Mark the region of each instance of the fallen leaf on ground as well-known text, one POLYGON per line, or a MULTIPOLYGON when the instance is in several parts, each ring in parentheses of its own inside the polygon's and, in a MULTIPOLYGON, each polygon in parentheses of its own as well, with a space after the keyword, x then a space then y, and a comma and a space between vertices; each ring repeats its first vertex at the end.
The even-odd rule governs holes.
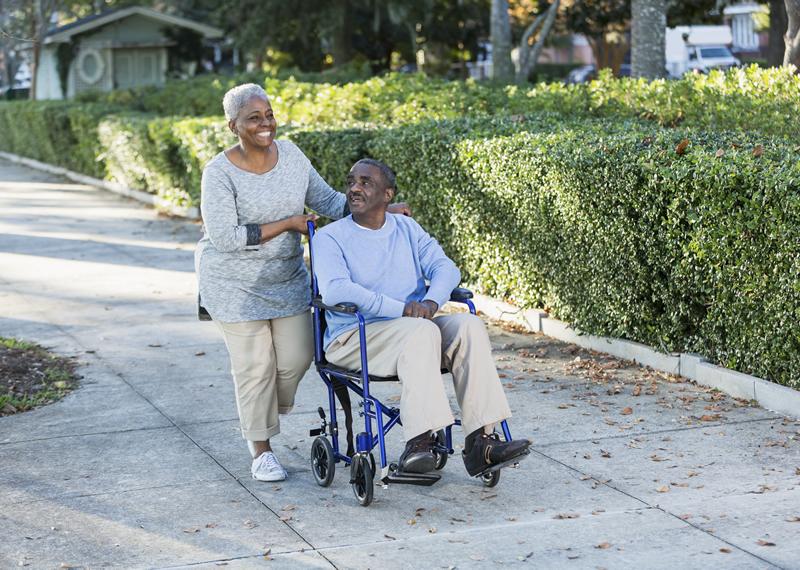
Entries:
POLYGON ((611 457, 611 453, 605 450, 602 450, 601 448, 601 457, 605 458, 609 458, 611 457))
POLYGON ((621 415, 631 415, 633 412, 632 408, 630 407, 626 407, 621 411, 621 415))
POLYGON ((215 528, 217 525, 217 523, 207 523, 205 526, 205 528, 215 528))
POLYGON ((437 528, 435 527, 430 527, 427 532, 433 534, 437 532, 437 528))
POLYGON ((775 542, 768 541, 764 539, 759 539, 756 543, 760 546, 776 546, 775 542))
POLYGON ((758 157, 762 156, 764 152, 764 148, 763 145, 758 144, 754 149, 752 153, 753 157, 758 157))
POLYGON ((604 541, 596 545, 595 548, 600 549, 606 549, 610 548, 611 544, 607 542, 604 541))
POLYGON ((292 504, 287 504, 289 505, 285 505, 282 509, 284 511, 291 511, 296 509, 296 505, 292 504))
POLYGON ((715 157, 718 158, 722 157, 725 153, 724 149, 721 148, 717 150, 715 154, 715 157))
POLYGON ((396 540, 396 538, 390 535, 386 534, 384 534, 384 537, 391 540, 396 540))
POLYGON ((258 526, 258 524, 251 520, 245 520, 243 524, 246 528, 250 529, 254 528, 258 526))
POLYGON ((183 529, 183 532, 186 533, 195 533, 199 532, 200 529, 197 527, 193 527, 191 528, 187 528, 183 529))
POLYGON ((632 391, 632 395, 635 396, 640 396, 641 392, 641 385, 637 384, 638 385, 635 385, 632 391))
POLYGON ((416 519, 412 518, 413 519, 409 519, 407 522, 408 525, 415 525, 417 523, 416 519))
POLYGON ((731 550, 728 548, 723 547, 719 549, 720 552, 725 553, 731 553, 731 550))
POLYGON ((664 485, 656 489, 657 492, 662 493, 667 493, 670 491, 670 487, 666 485, 664 485))
POLYGON ((158 347, 162 347, 162 345, 161 344, 153 343, 154 344, 149 344, 146 346, 155 348, 158 347))
POLYGON ((553 518, 556 519, 572 519, 579 518, 581 514, 575 513, 560 513, 555 515, 553 518))
POLYGON ((689 140, 687 139, 682 139, 678 144, 675 149, 675 152, 679 155, 684 155, 688 146, 689 146, 689 140))
POLYGON ((788 518, 787 517, 786 522, 800 522, 800 516, 792 516, 788 518))
POLYGON ((199 351, 195 353, 195 356, 204 356, 206 353, 203 351, 199 351))
POLYGON ((288 514, 280 517, 278 518, 283 522, 287 522, 293 519, 292 515, 288 514))

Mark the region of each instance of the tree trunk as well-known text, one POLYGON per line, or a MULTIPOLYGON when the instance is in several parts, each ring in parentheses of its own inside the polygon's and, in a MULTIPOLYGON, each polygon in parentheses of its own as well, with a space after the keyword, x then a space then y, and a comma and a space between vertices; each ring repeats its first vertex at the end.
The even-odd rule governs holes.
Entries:
POLYGON ((667 0, 632 0, 631 8, 632 18, 632 48, 631 52, 632 76, 638 78, 657 79, 665 76, 665 40, 667 0))
POLYGON ((334 67, 339 67, 349 62, 352 58, 352 53, 350 17, 351 15, 349 0, 337 0, 333 4, 335 25, 332 36, 331 52, 334 62, 334 67))
POLYGON ((511 58, 511 37, 510 20, 508 10, 508 0, 492 0, 491 25, 492 60, 492 78, 501 81, 510 82, 514 77, 514 70, 511 58))
POLYGON ((628 49, 628 45, 622 34, 613 34, 614 41, 609 41, 610 34, 603 34, 598 36, 587 37, 598 69, 609 68, 617 75, 623 62, 628 49))
POLYGON ((770 14, 769 33, 769 40, 767 54, 767 62, 769 66, 773 67, 782 66, 785 51, 784 34, 787 29, 788 25, 785 0, 770 0, 769 5, 770 14))
POLYGON ((522 82, 526 81, 535 68, 546 40, 554 24, 561 0, 554 0, 546 12, 536 18, 526 31, 519 46, 520 62, 520 68, 517 77, 517 81, 522 82), (530 38, 533 34, 541 22, 541 30, 533 46, 528 45, 530 38))
POLYGON ((786 34, 784 40, 785 42, 784 67, 792 64, 800 69, 800 0, 785 0, 788 24, 786 34))

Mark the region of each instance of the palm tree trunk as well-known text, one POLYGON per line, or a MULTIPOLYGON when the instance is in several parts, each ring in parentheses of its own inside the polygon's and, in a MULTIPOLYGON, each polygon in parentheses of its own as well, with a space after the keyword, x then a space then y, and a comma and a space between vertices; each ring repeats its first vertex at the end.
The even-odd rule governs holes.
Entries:
POLYGON ((785 0, 788 24, 785 39, 785 51, 783 64, 787 66, 792 64, 800 68, 800 0, 785 0))
POLYGON ((632 16, 632 52, 632 77, 642 77, 650 79, 665 77, 665 41, 667 0, 632 0, 631 8, 632 16))
POLYGON ((508 0, 492 0, 491 25, 492 59, 492 78, 502 81, 509 82, 513 80, 514 74, 513 64, 511 60, 511 39, 510 20, 508 12, 508 0))

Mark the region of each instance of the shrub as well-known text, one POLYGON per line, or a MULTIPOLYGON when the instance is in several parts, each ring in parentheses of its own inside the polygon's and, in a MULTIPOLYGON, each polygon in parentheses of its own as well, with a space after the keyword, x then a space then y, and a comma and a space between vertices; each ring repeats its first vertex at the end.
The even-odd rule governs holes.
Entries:
POLYGON ((438 237, 475 288, 527 307, 544 306, 585 332, 632 339, 669 350, 696 350, 731 367, 795 387, 800 386, 800 290, 797 286, 800 262, 800 149, 779 140, 688 130, 676 131, 636 122, 563 121, 497 125, 498 134, 475 136, 461 125, 422 125, 378 133, 367 145, 371 153, 397 169, 402 194, 415 206, 418 219, 438 237), (676 153, 676 144, 685 136, 692 141, 684 155, 676 153))

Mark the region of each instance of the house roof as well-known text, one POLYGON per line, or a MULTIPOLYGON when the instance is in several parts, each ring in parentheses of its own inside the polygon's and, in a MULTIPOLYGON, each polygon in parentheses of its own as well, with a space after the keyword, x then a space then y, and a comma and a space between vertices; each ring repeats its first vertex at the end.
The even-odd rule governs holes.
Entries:
POLYGON ((159 21, 169 25, 187 28, 195 31, 207 38, 214 39, 223 37, 223 30, 181 17, 167 14, 148 8, 137 6, 111 10, 83 18, 66 25, 50 29, 45 36, 44 43, 60 43, 70 41, 72 37, 109 24, 133 15, 139 15, 159 21))

